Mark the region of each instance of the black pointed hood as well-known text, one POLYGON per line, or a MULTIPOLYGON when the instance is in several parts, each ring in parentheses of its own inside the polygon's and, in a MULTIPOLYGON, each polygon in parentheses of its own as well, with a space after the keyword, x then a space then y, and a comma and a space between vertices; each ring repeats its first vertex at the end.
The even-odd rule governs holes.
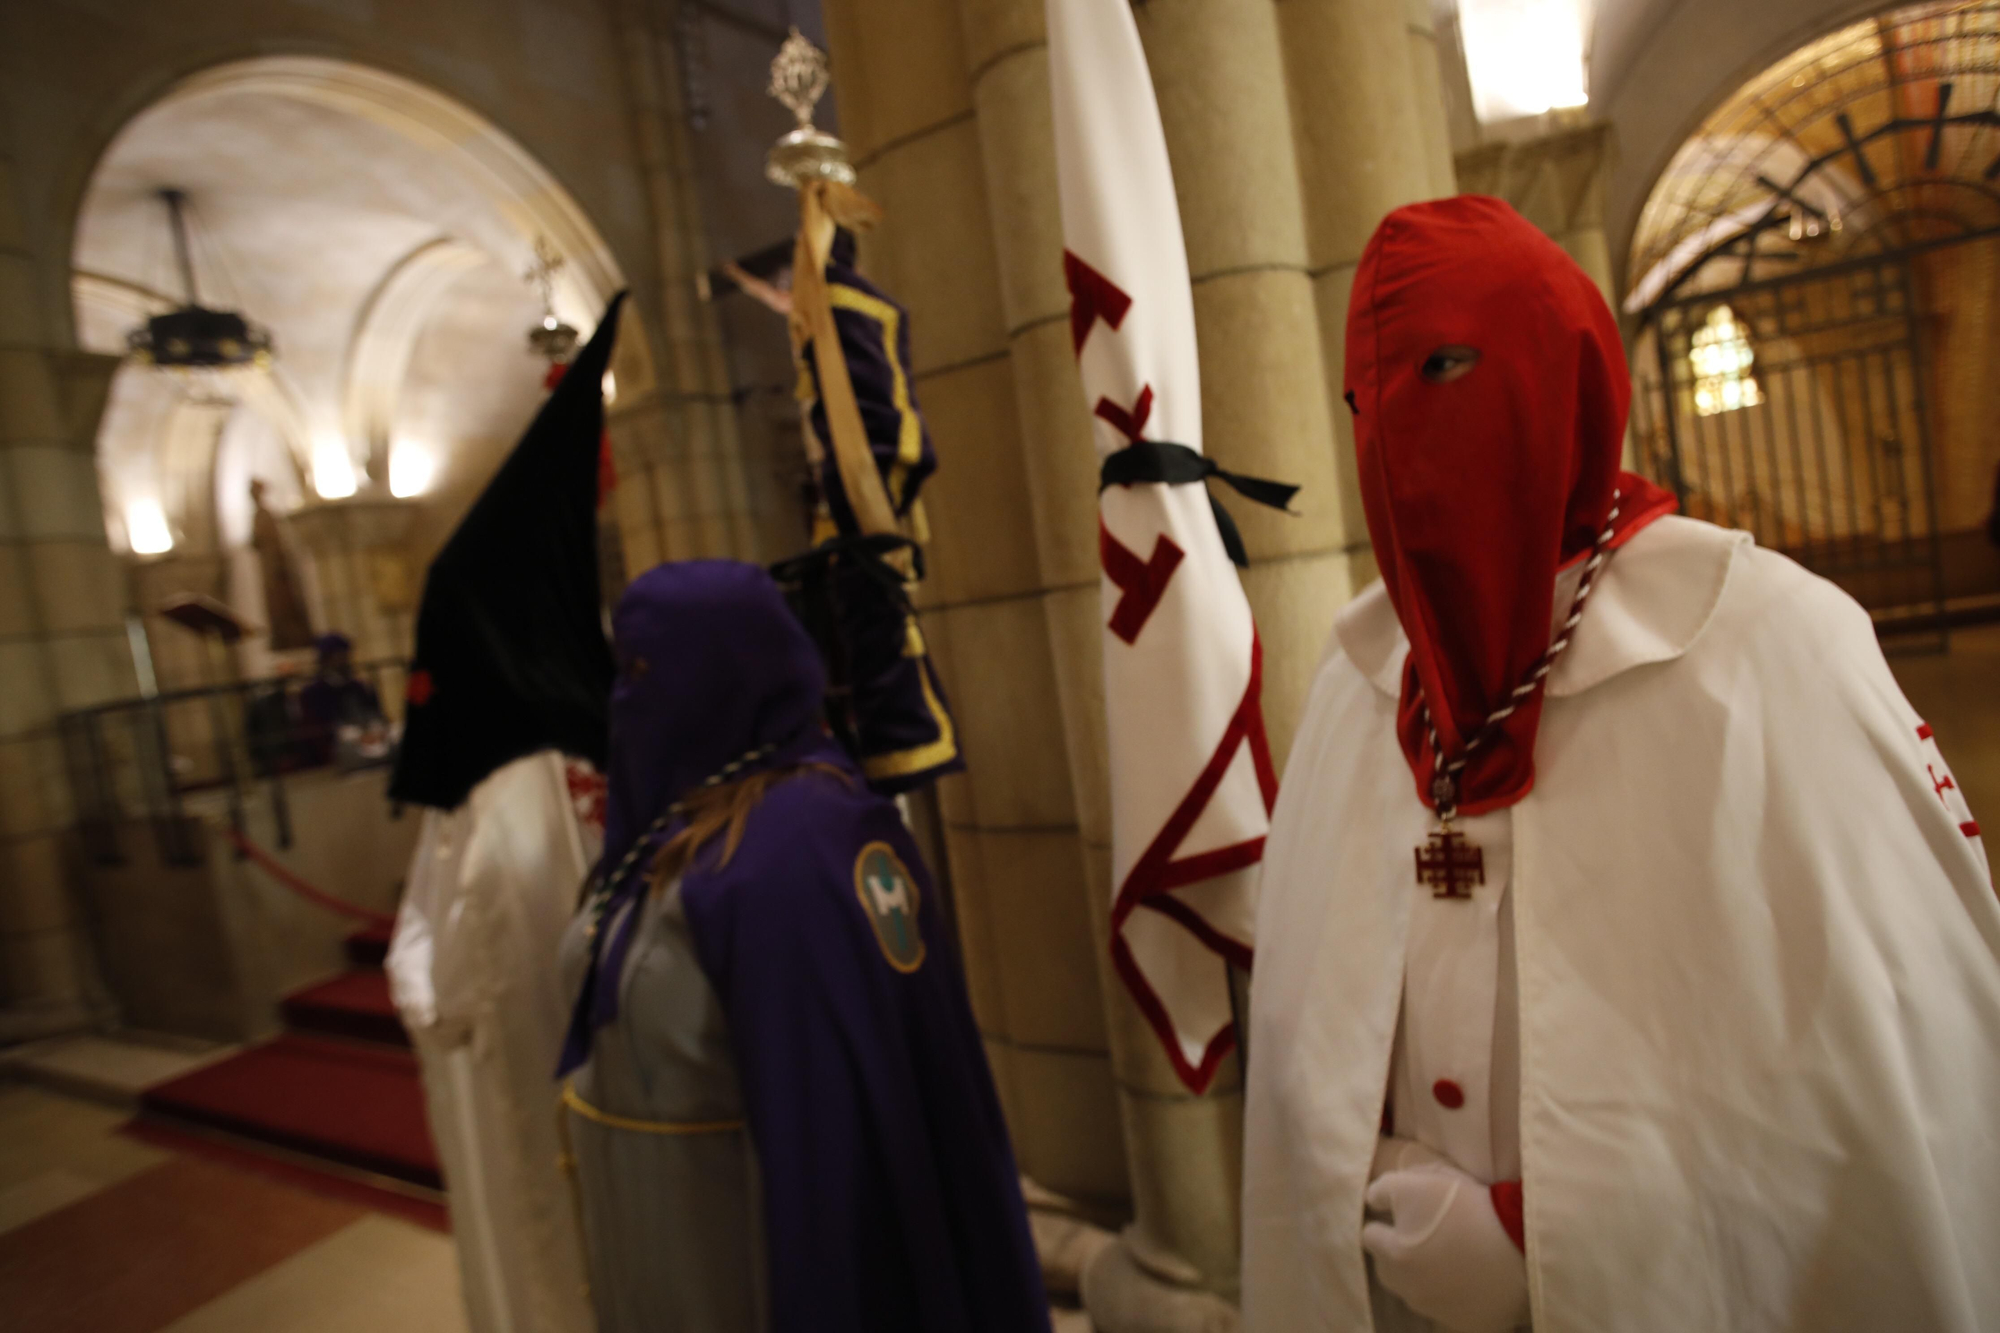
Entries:
POLYGON ((588 344, 569 367, 521 439, 430 566, 418 614, 404 735, 390 790, 391 799, 445 809, 456 808, 481 780, 504 765, 541 749, 557 749, 605 768, 607 747, 607 711, 615 664, 603 630, 597 536, 599 457, 604 418, 601 384, 615 337, 624 292, 613 298, 588 344))

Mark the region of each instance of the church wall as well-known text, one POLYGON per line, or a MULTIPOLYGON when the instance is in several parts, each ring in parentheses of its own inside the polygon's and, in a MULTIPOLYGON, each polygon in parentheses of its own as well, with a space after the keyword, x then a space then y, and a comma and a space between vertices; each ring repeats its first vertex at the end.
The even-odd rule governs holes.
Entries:
POLYGON ((661 560, 697 557, 773 558, 778 552, 762 553, 763 539, 745 472, 739 424, 715 311, 697 296, 696 280, 712 263, 697 201, 696 165, 689 145, 684 89, 659 15, 647 0, 613 0, 609 6, 620 56, 617 76, 630 102, 630 131, 637 155, 638 183, 650 216, 651 282, 632 275, 641 306, 657 310, 652 382, 620 397, 608 420, 621 479, 616 515, 627 577, 661 560))
POLYGON ((33 228, 21 203, 30 183, 12 144, 0 140, 0 812, 0 1012, 0 1040, 72 1026, 86 1015, 87 980, 77 907, 69 890, 72 854, 63 836, 72 816, 61 748, 53 727, 57 713, 132 692, 134 678, 123 630, 125 590, 107 546, 92 451, 115 361, 70 351, 50 331, 40 303, 33 228))
POLYGON ((1989 240, 1933 251, 1912 261, 1913 282, 1921 311, 1921 335, 1929 373, 1925 387, 1932 429, 1933 477, 1941 530, 1956 532, 1982 527, 1995 503, 1996 470, 2000 470, 2000 440, 1991 427, 2000 408, 2000 383, 1993 374, 1993 352, 2000 329, 2000 243, 1989 240))
MULTIPOLYGON (((682 64, 698 68, 699 82, 686 92, 687 144, 701 187, 696 193, 711 266, 790 242, 797 222, 797 194, 765 177, 764 150, 794 125, 792 114, 767 93, 769 64, 786 35, 785 22, 796 22, 807 37, 823 45, 816 4, 744 6, 740 0, 727 8, 682 8, 675 24, 682 64)), ((770 561, 802 552, 810 538, 810 512, 803 491, 809 475, 796 392, 798 382, 786 320, 746 294, 726 292, 713 299, 736 406, 737 447, 758 560, 770 561)), ((822 130, 840 134, 836 107, 829 97, 819 103, 813 119, 822 130)))

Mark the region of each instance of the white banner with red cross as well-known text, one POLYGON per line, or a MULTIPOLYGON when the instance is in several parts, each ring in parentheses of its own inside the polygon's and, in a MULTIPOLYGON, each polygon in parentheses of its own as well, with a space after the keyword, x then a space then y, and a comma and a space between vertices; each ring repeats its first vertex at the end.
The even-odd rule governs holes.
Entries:
POLYGON ((1110 476, 1173 476, 1104 486, 1100 498, 1101 585, 1113 827, 1112 953, 1117 970, 1187 1086, 1204 1091, 1235 1039, 1226 962, 1250 965, 1256 877, 1277 785, 1260 708, 1260 650, 1251 613, 1203 481, 1201 398, 1191 285, 1167 151, 1152 84, 1127 0, 1047 0, 1048 38, 1071 331, 1101 461, 1110 476))

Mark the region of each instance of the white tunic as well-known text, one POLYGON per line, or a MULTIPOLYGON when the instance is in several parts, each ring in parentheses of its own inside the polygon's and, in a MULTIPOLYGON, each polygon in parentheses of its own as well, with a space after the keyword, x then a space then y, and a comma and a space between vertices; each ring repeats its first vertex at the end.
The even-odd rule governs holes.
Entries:
MULTIPOLYGON (((1437 1151, 1483 1183, 1519 1179, 1518 1105, 1519 1057, 1516 974, 1510 884, 1512 868, 1512 811, 1504 809, 1456 821, 1456 828, 1481 852, 1483 881, 1471 888, 1471 901, 1417 895, 1406 946, 1403 1004, 1392 1062, 1390 1097, 1394 1132, 1437 1151)), ((1388 657, 1399 668, 1407 646, 1393 615, 1380 615, 1386 596, 1378 586, 1355 614, 1341 618, 1339 632, 1352 660, 1388 657)), ((1580 559, 1557 576, 1551 615, 1551 642, 1570 611, 1584 569, 1580 559)), ((1411 848, 1422 846, 1436 821, 1413 800, 1405 812, 1417 821, 1411 848)))
POLYGON ((586 1333, 593 1325, 573 1195, 561 1169, 555 1067, 570 1009, 557 972, 557 950, 601 835, 579 821, 561 756, 550 750, 514 761, 483 780, 458 810, 426 812, 387 963, 393 996, 420 1058, 429 1121, 445 1177, 468 1319, 474 1333, 586 1333))
MULTIPOLYGON (((1404 975, 1404 997, 1392 1066, 1390 1097, 1395 1134, 1424 1143, 1485 1184, 1519 1177, 1518 1119, 1508 1097, 1518 1091, 1518 1037, 1513 1010, 1510 880, 1512 840, 1510 811, 1500 810, 1456 822, 1457 829, 1484 854, 1484 883, 1471 888, 1471 900, 1435 898, 1425 889, 1412 905, 1404 975)), ((1418 820, 1411 848, 1422 844, 1433 820, 1418 820)), ((1414 886, 1413 872, 1394 888, 1414 886)))
POLYGON ((1434 902, 1415 884, 1411 854, 1430 826, 1393 733, 1404 644, 1379 586, 1345 610, 1294 747, 1266 856, 1253 987, 1245 1166, 1244 1317, 1251 1333, 1373 1328, 1358 1227, 1402 1012, 1407 960, 1474 1010, 1463 1030, 1428 1019, 1406 1037, 1398 1131, 1427 1139, 1485 1179, 1511 1176, 1490 1098, 1496 996, 1519 995, 1519 1169, 1525 1181, 1528 1282, 1537 1333, 2000 1328, 2000 927, 1983 849, 1928 731, 1894 686, 1865 613, 1832 586, 1736 534, 1686 519, 1663 519, 1613 557, 1570 651, 1552 674, 1530 796, 1465 828, 1487 848, 1489 885, 1473 903, 1434 902), (1512 906, 1518 983, 1503 985, 1502 898, 1512 906), (1457 1080, 1466 1104, 1447 1115, 1425 1084, 1457 1080), (1424 959, 1473 959, 1466 973, 1424 959))

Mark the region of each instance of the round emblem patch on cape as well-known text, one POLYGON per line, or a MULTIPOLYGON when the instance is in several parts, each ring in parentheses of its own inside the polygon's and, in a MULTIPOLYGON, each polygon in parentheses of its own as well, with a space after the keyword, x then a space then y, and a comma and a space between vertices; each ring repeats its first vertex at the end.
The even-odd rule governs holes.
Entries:
POLYGON ((917 923, 919 892, 913 877, 888 843, 877 841, 865 845, 856 859, 854 874, 857 896, 886 960, 899 972, 915 972, 924 961, 926 948, 917 923))

